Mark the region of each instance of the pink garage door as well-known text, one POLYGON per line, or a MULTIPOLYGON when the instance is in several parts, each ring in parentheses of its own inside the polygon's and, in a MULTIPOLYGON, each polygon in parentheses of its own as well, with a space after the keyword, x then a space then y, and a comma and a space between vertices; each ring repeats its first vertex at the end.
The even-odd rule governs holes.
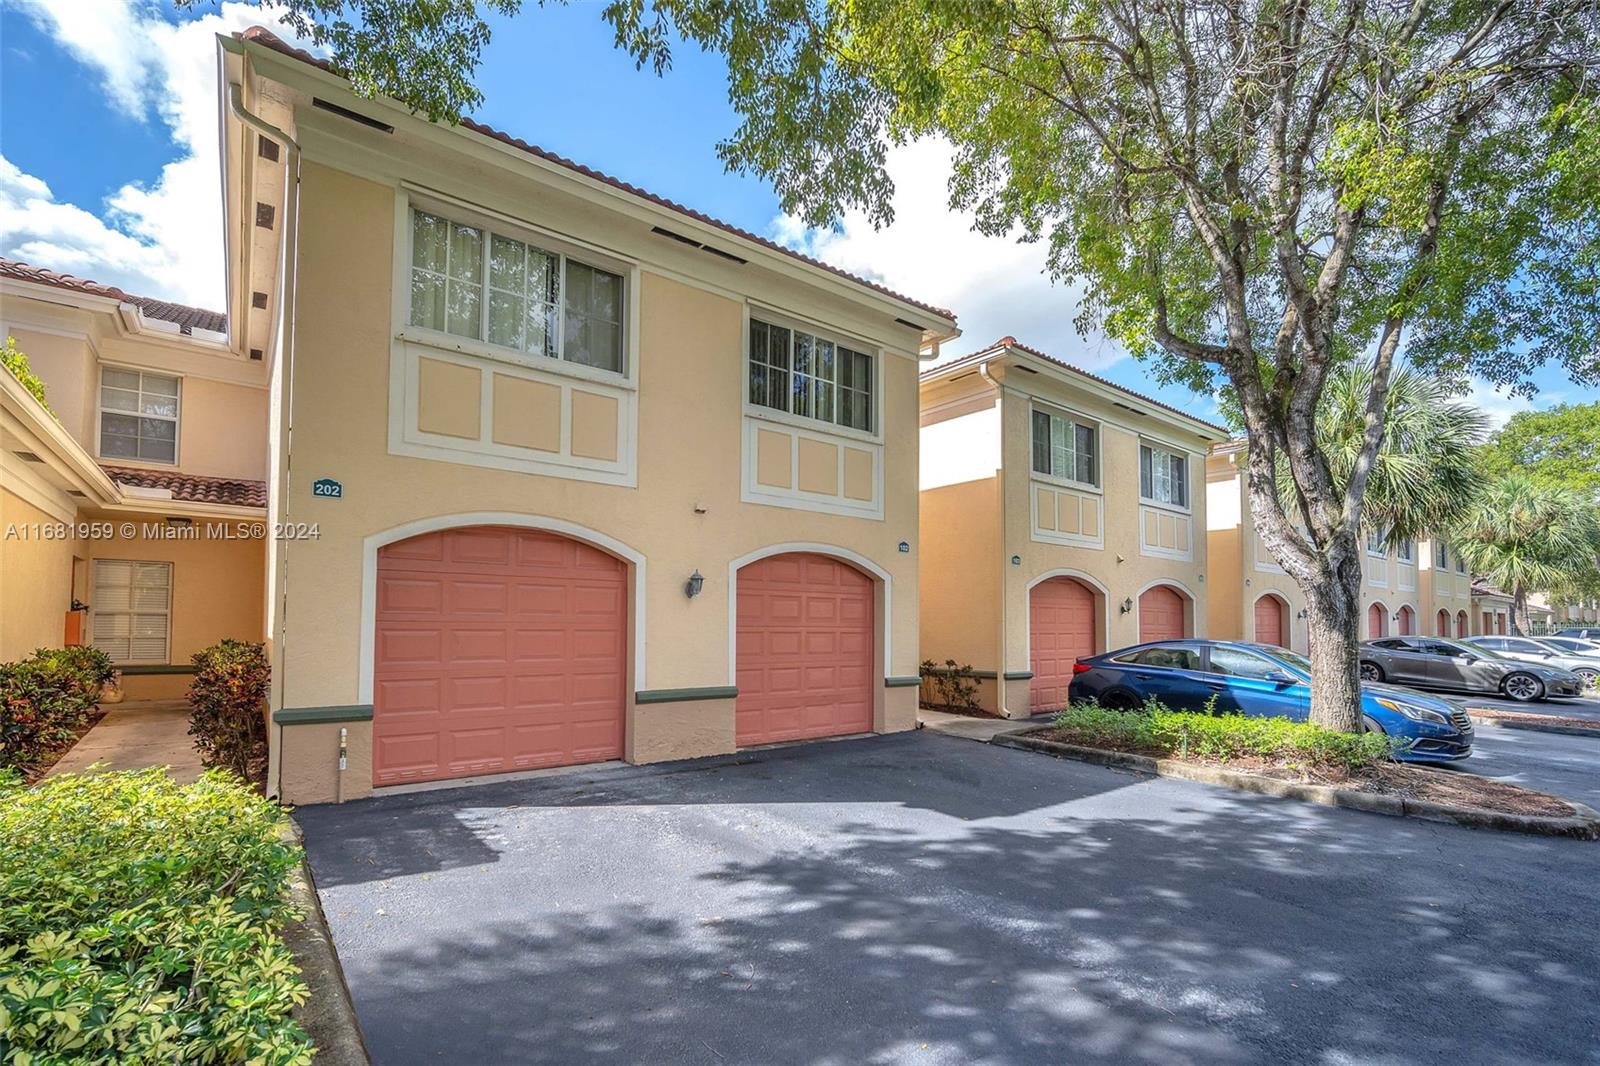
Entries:
POLYGON ((1031 589, 1029 607, 1030 641, 1030 669, 1033 674, 1030 691, 1030 710, 1035 713, 1066 707, 1075 660, 1095 654, 1095 598, 1089 588, 1072 578, 1058 577, 1042 582, 1031 589))
POLYGON ((1467 637, 1469 633, 1468 615, 1464 610, 1457 613, 1456 626, 1456 636, 1458 639, 1467 637))
POLYGON ((546 532, 496 527, 467 527, 428 534, 381 548, 378 561, 374 686, 373 761, 375 786, 613 759, 622 755, 626 698, 627 576, 623 562, 586 544, 546 532))
POLYGON ((871 731, 873 725, 874 621, 873 580, 851 566, 819 554, 793 553, 763 559, 747 565, 737 573, 736 743, 741 746, 871 731))
POLYGON ((1386 613, 1382 605, 1375 603, 1369 606, 1367 614, 1367 639, 1376 639, 1386 635, 1386 613))
POLYGON ((1413 635, 1414 623, 1414 614, 1410 606, 1402 606, 1398 612, 1397 627, 1398 635, 1406 636, 1413 635))
POLYGON ((1436 635, 1442 637, 1447 637, 1451 636, 1450 616, 1448 611, 1442 609, 1437 612, 1436 621, 1436 635))
POLYGON ((1264 595, 1256 601, 1254 611, 1255 619, 1255 639, 1259 642, 1285 647, 1289 644, 1285 624, 1285 613, 1282 601, 1272 595, 1264 595))
POLYGON ((1185 617, 1185 598, 1174 588, 1164 585, 1157 585, 1144 592, 1139 599, 1139 639, 1141 643, 1184 638, 1188 635, 1185 617))

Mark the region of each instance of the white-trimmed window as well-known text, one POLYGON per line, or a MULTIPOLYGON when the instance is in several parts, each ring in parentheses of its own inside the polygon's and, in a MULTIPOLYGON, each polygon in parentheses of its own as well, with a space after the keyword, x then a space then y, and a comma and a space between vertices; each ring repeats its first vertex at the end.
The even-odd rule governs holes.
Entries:
POLYGON ((1408 538, 1400 541, 1397 547, 1397 557, 1400 562, 1405 563, 1410 563, 1414 561, 1415 553, 1415 549, 1414 542, 1408 538))
POLYGON ((93 614, 92 643, 119 664, 166 664, 169 660, 172 563, 100 559, 95 561, 91 605, 93 614))
POLYGON ((100 454, 102 458, 128 459, 145 462, 173 464, 176 460, 181 385, 178 377, 133 370, 105 367, 101 372, 100 395, 100 454))
POLYGON ((625 283, 621 275, 482 227, 454 221, 413 208, 409 324, 528 353, 624 374, 625 283))
POLYGON ((1140 493, 1143 500, 1182 508, 1189 507, 1188 455, 1147 444, 1140 444, 1140 493))
POLYGON ((1434 561, 1436 568, 1442 571, 1448 568, 1449 553, 1447 544, 1441 540, 1436 542, 1434 546, 1434 561))
POLYGON ((749 401, 754 405, 870 433, 874 431, 874 357, 808 332, 750 319, 749 366, 749 401))
POLYGON ((1098 486, 1098 431, 1096 426, 1078 422, 1064 415, 1036 408, 1032 412, 1033 472, 1088 485, 1098 486))
POLYGON ((1383 527, 1368 530, 1366 541, 1366 550, 1369 555, 1380 557, 1387 557, 1387 551, 1386 544, 1387 532, 1383 527))

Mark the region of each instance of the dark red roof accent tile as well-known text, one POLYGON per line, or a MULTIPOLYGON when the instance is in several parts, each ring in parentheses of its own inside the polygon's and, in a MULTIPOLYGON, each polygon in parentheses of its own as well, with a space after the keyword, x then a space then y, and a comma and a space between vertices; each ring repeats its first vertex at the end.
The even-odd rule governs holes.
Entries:
POLYGON ((0 257, 0 276, 131 303, 139 307, 145 317, 177 324, 183 334, 189 334, 196 328, 221 333, 227 330, 226 314, 152 298, 132 295, 122 289, 10 259, 0 257))
MULTIPOLYGON (((467 129, 515 148, 534 156, 745 240, 821 269, 879 293, 955 322, 954 312, 906 296, 877 283, 720 220, 542 148, 464 116, 459 124, 467 129)), ((325 60, 285 42, 265 27, 255 26, 235 35, 238 39, 258 43, 274 51, 340 77, 344 76, 325 60)))
POLYGON ((102 469, 114 480, 125 485, 141 488, 170 490, 174 500, 255 508, 265 508, 267 504, 267 489, 265 481, 260 481, 185 474, 174 472, 128 468, 102 464, 102 469))
POLYGON ((1226 436, 1231 436, 1233 432, 1225 427, 1198 417, 1188 412, 1138 392, 1036 349, 1020 343, 1013 336, 1005 336, 988 346, 949 362, 940 364, 922 372, 921 377, 925 378, 942 373, 952 365, 974 359, 987 354, 1012 348, 1061 367, 1132 397, 1139 399, 1197 423, 1226 436))

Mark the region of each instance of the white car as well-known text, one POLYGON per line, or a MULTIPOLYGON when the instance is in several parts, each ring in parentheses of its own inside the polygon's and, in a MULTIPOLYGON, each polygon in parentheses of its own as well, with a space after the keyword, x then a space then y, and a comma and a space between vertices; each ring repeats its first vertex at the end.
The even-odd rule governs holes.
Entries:
POLYGON ((1465 639, 1466 643, 1491 651, 1503 656, 1562 668, 1579 675, 1586 690, 1593 689, 1600 678, 1600 645, 1575 638, 1542 638, 1511 636, 1479 636, 1465 639), (1589 645, 1587 648, 1569 648, 1567 644, 1589 645))

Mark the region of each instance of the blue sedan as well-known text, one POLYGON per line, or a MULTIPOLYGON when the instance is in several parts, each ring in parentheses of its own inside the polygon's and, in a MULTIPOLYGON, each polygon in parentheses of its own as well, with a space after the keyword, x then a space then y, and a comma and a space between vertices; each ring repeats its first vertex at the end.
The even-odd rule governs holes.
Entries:
MULTIPOLYGON (((1310 660, 1283 648, 1254 643, 1186 639, 1144 644, 1078 660, 1069 690, 1069 701, 1093 700, 1110 709, 1132 710, 1153 699, 1174 710, 1202 711, 1213 698, 1217 712, 1307 720, 1310 709, 1310 660)), ((1473 734, 1470 718, 1452 703, 1420 692, 1378 684, 1362 686, 1362 704, 1367 729, 1412 742, 1397 758, 1413 761, 1453 761, 1470 756, 1473 734)))

